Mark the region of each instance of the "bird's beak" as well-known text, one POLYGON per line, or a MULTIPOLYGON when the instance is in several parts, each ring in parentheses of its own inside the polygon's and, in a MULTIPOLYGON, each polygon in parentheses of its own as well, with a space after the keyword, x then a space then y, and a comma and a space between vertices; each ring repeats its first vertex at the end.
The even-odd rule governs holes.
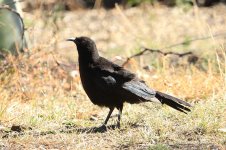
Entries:
POLYGON ((71 41, 75 42, 76 40, 76 38, 72 37, 74 38, 69 38, 65 41, 71 41))

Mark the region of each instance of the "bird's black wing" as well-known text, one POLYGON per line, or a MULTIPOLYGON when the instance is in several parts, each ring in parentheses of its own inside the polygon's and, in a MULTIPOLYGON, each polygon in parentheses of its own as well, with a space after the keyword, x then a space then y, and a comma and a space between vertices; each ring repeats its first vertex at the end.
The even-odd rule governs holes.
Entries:
POLYGON ((103 91, 109 90, 113 90, 119 88, 123 84, 126 82, 133 80, 135 77, 136 79, 136 75, 115 64, 111 62, 106 59, 101 57, 101 59, 95 64, 93 64, 90 66, 92 71, 92 75, 94 76, 94 81, 93 81, 99 88, 103 89, 103 91))
POLYGON ((104 91, 109 92, 114 92, 112 93, 123 95, 123 96, 127 102, 132 103, 138 103, 144 101, 151 101, 155 102, 157 101, 152 98, 155 96, 155 91, 151 89, 142 81, 137 78, 136 75, 125 69, 103 58, 100 59, 102 60, 99 60, 98 64, 93 65, 91 70, 93 71, 92 75, 95 75, 95 84, 104 91))
POLYGON ((108 92, 112 92, 116 94, 122 94, 126 101, 130 103, 139 103, 143 101, 148 101, 157 102, 155 101, 157 100, 153 99, 155 95, 155 91, 149 88, 144 82, 140 80, 133 74, 126 70, 121 67, 115 66, 111 68, 109 68, 96 66, 92 69, 95 73, 95 80, 95 84, 104 91, 108 92))

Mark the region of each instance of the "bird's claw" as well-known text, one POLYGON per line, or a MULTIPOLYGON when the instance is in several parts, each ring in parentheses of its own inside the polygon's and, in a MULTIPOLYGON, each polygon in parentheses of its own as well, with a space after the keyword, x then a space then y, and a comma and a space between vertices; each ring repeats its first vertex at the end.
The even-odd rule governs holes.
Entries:
POLYGON ((98 128, 104 128, 102 129, 107 128, 105 124, 102 125, 98 128))
POLYGON ((101 126, 96 128, 96 131, 100 132, 104 132, 107 131, 107 128, 105 124, 101 125, 101 126))

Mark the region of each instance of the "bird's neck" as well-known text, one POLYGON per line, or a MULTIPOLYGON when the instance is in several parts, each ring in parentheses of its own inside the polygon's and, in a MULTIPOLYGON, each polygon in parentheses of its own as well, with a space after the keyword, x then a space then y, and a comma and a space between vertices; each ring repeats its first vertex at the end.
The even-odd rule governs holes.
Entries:
POLYGON ((79 54, 79 63, 88 64, 96 62, 100 57, 97 51, 93 51, 95 52, 83 53, 79 54))

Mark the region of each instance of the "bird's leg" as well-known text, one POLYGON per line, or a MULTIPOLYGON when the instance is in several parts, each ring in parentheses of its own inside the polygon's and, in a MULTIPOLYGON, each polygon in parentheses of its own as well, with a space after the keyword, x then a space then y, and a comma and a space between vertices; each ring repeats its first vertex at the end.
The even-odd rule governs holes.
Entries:
POLYGON ((120 122, 122 113, 123 105, 118 108, 119 112, 118 115, 117 127, 120 128, 120 122))
POLYGON ((106 119, 105 120, 103 125, 101 126, 106 126, 109 119, 114 109, 115 108, 110 108, 110 110, 108 114, 106 119))

